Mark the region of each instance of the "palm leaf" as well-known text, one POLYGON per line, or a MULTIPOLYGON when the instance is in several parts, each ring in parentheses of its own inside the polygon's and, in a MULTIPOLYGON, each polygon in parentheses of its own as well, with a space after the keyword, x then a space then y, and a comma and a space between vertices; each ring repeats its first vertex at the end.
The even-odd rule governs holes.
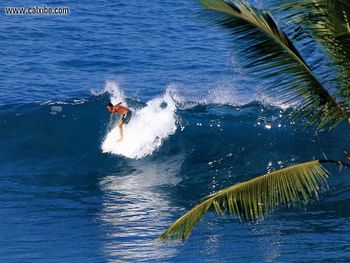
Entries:
POLYGON ((238 65, 261 80, 263 85, 267 87, 265 91, 270 94, 277 100, 290 104, 297 105, 301 111, 301 115, 308 115, 311 123, 318 123, 320 128, 326 125, 335 125, 341 121, 347 119, 347 115, 342 108, 323 86, 286 34, 280 28, 269 13, 265 11, 259 11, 248 4, 240 0, 231 1, 217 0, 198 0, 208 9, 213 10, 214 22, 223 26, 228 29, 233 41, 231 41, 234 52, 237 52, 236 61, 238 65))
POLYGON ((280 0, 276 0, 274 5, 279 7, 275 9, 276 12, 287 11, 285 14, 284 19, 289 21, 292 20, 306 29, 325 49, 329 57, 338 71, 338 82, 341 83, 339 95, 342 99, 342 103, 346 104, 348 110, 350 107, 350 2, 347 0, 287 0, 282 1, 280 0))
POLYGON ((214 210, 219 214, 230 213, 242 220, 255 220, 261 218, 267 213, 276 209, 282 206, 287 206, 291 204, 300 202, 306 203, 312 198, 318 198, 319 194, 328 189, 327 178, 327 172, 320 163, 324 161, 313 161, 300 164, 272 172, 245 182, 239 183, 209 195, 193 208, 173 223, 160 237, 161 240, 170 239, 178 239, 183 240, 188 238, 196 225, 207 211, 214 210))

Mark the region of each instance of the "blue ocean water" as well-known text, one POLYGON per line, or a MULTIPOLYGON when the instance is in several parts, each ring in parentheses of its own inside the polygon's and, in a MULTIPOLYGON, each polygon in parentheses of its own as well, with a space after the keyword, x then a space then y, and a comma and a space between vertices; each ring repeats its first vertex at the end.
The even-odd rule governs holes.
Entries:
MULTIPOLYGON (((0 66, 0 193, 0 258, 2 262, 260 262, 350 262, 349 188, 348 171, 339 172, 335 167, 327 167, 332 173, 329 192, 307 207, 276 211, 260 222, 242 224, 230 216, 222 218, 214 214, 208 214, 199 224, 188 241, 183 243, 157 243, 156 238, 176 219, 203 197, 222 188, 288 165, 319 158, 344 159, 342 152, 349 144, 349 128, 344 124, 329 132, 322 130, 316 133, 313 127, 305 128, 303 121, 293 122, 288 116, 291 109, 268 98, 257 97, 253 92, 256 83, 232 67, 230 50, 224 30, 208 25, 200 14, 201 7, 194 1, 164 1, 160 3, 145 1, 124 1, 112 2, 102 0, 89 3, 74 1, 46 1, 39 4, 50 6, 67 6, 72 10, 69 16, 12 16, 0 15, 0 54, 3 60, 0 66), (153 134, 147 133, 151 141, 142 141, 143 148, 135 149, 145 154, 140 158, 129 158, 122 154, 104 153, 102 145, 111 128, 105 106, 112 98, 123 99, 136 113, 130 125, 145 124, 139 135, 134 137, 136 142, 152 127, 153 134), (170 102, 161 104, 168 92, 177 108, 169 115, 170 102), (155 126, 152 116, 164 118, 164 125, 155 126)), ((23 6, 22 0, 0 3, 1 11, 6 6, 23 6)), ((39 5, 34 1, 25 1, 27 7, 39 5)))

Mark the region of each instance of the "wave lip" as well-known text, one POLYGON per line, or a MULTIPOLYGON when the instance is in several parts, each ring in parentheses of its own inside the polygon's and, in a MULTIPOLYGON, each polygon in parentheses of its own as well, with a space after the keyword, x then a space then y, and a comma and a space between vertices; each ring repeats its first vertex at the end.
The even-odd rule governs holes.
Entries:
MULTIPOLYGON (((120 136, 119 128, 115 126, 107 132, 107 134, 102 144, 101 148, 104 153, 110 153, 120 155, 134 159, 139 159, 150 155, 161 146, 162 142, 172 134, 174 134, 177 128, 176 123, 176 117, 175 113, 176 107, 174 100, 172 99, 171 92, 167 90, 164 96, 150 100, 144 108, 140 109, 135 109, 131 108, 133 116, 129 124, 123 126, 124 132, 124 138, 121 142, 117 142, 120 136)), ((122 102, 124 98, 117 98, 122 102)), ((114 101, 116 99, 114 95, 114 101)))

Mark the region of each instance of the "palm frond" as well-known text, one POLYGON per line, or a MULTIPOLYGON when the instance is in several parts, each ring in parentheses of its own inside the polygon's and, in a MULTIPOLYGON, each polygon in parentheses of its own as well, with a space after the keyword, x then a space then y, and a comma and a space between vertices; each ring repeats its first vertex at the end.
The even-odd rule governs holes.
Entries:
POLYGON ((341 83, 339 92, 339 96, 343 99, 341 102, 345 104, 348 110, 350 109, 350 2, 346 0, 277 0, 274 3, 276 12, 286 11, 284 17, 285 20, 292 21, 306 29, 325 49, 329 57, 338 71, 338 82, 341 83))
POLYGON ((232 214, 242 221, 245 220, 255 220, 261 218, 267 213, 272 211, 282 206, 287 206, 291 204, 300 202, 306 203, 313 198, 318 198, 319 194, 328 189, 327 178, 327 172, 321 164, 322 161, 315 160, 315 161, 308 162, 296 165, 272 172, 245 182, 242 182, 209 195, 193 208, 173 223, 160 237, 161 240, 172 239, 184 240, 188 238, 196 225, 208 210, 213 210, 222 215, 226 213, 232 214))
POLYGON ((208 9, 213 10, 214 22, 223 26, 228 29, 232 38, 231 44, 234 52, 238 53, 235 57, 237 64, 241 66, 245 71, 252 74, 260 79, 263 85, 267 87, 265 91, 270 94, 277 100, 290 104, 297 105, 304 115, 308 115, 311 122, 319 124, 319 127, 335 125, 341 121, 347 119, 347 115, 342 108, 323 86, 319 80, 314 74, 301 55, 288 37, 275 22, 270 13, 266 11, 259 11, 241 0, 223 1, 225 0, 198 0, 208 9))

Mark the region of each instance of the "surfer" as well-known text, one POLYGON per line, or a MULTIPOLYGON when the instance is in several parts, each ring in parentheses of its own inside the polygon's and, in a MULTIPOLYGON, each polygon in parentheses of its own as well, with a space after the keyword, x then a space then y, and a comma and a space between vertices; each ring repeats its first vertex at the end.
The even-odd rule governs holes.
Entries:
POLYGON ((112 119, 113 114, 119 114, 120 116, 117 125, 119 127, 120 133, 120 137, 118 140, 118 142, 123 140, 123 124, 128 124, 132 116, 132 114, 131 110, 123 106, 121 106, 122 102, 120 102, 114 106, 112 103, 108 103, 107 108, 111 113, 111 117, 112 119))

